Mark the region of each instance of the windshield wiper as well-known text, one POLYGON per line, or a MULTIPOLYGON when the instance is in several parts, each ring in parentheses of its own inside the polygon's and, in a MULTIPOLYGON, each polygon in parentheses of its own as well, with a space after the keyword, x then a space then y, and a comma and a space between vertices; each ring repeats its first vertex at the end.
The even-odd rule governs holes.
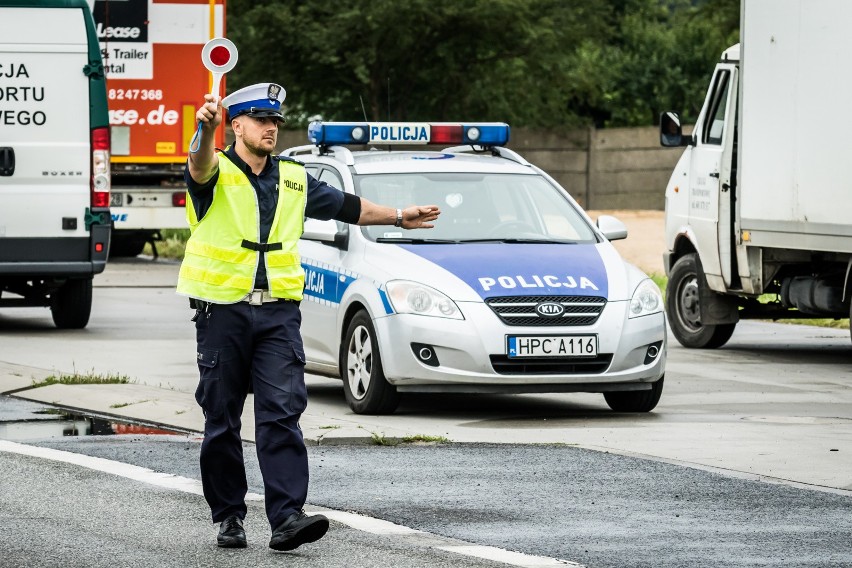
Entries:
POLYGON ((578 242, 573 240, 555 239, 551 239, 521 238, 504 238, 499 240, 502 242, 509 243, 535 243, 558 244, 578 244, 578 242))
POLYGON ((378 243, 424 244, 456 244, 479 243, 511 243, 534 244, 577 244, 577 241, 570 240, 548 239, 524 238, 497 238, 461 239, 439 239, 419 238, 397 237, 378 237, 374 240, 378 243))
POLYGON ((577 241, 569 240, 538 238, 523 238, 507 237, 505 238, 491 238, 469 239, 461 239, 456 242, 463 243, 517 243, 550 244, 577 244, 577 241))
POLYGON ((374 240, 378 243, 391 243, 414 244, 456 244, 460 242, 459 240, 451 239, 440 239, 418 238, 396 237, 378 237, 374 240))

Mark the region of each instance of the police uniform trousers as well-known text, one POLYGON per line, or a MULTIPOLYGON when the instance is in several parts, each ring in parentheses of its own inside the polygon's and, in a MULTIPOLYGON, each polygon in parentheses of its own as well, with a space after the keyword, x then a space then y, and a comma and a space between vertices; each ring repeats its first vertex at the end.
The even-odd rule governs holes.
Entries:
POLYGON ((307 404, 307 393, 304 378, 305 357, 300 333, 301 315, 298 302, 279 301, 253 305, 243 301, 233 304, 209 304, 197 314, 196 325, 200 379, 195 398, 205 414, 205 427, 200 456, 203 493, 211 509, 213 523, 223 522, 230 514, 245 518, 247 485, 240 431, 242 412, 251 382, 254 392, 255 434, 257 456, 264 483, 266 514, 273 529, 294 512, 302 508, 306 500, 309 474, 307 452, 298 422, 307 404))

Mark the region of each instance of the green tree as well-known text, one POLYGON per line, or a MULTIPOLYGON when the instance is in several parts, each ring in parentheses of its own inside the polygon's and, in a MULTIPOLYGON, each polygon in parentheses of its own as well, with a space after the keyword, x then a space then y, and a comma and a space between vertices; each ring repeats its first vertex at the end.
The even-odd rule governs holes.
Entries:
POLYGON ((301 127, 310 115, 321 114, 325 119, 352 120, 365 116, 372 120, 497 120, 530 127, 616 126, 654 124, 661 109, 681 110, 685 120, 695 120, 713 64, 723 49, 736 41, 739 0, 389 0, 321 2, 317 0, 277 0, 265 2, 230 0, 228 30, 240 50, 240 61, 228 81, 231 90, 254 82, 278 81, 288 90, 286 105, 290 126, 301 127))
POLYGON ((322 2, 298 0, 282 0, 250 6, 243 14, 234 14, 234 4, 230 9, 230 34, 240 48, 241 58, 229 85, 236 87, 260 80, 278 80, 288 89, 289 112, 298 120, 317 113, 329 118, 353 120, 366 114, 371 119, 416 120, 506 120, 532 125, 541 125, 578 119, 565 106, 565 95, 555 95, 551 79, 563 70, 563 54, 578 42, 606 34, 607 5, 579 0, 413 0, 403 3, 393 0, 322 2))

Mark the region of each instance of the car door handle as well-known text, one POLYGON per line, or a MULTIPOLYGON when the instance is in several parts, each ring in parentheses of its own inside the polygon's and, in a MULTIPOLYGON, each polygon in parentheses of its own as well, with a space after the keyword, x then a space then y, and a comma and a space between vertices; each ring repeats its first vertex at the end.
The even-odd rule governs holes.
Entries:
POLYGON ((719 172, 713 172, 709 173, 709 175, 710 177, 717 178, 717 180, 720 176, 719 172))

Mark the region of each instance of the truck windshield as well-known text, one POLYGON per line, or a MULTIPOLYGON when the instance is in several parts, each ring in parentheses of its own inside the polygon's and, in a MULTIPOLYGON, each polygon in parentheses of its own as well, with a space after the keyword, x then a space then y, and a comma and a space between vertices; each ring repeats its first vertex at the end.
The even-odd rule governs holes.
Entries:
POLYGON ((431 241, 461 242, 484 241, 597 243, 595 233, 580 213, 561 191, 542 177, 534 175, 466 173, 395 173, 356 176, 355 181, 356 193, 375 203, 403 208, 413 204, 438 205, 442 212, 433 229, 426 234, 422 231, 383 226, 361 227, 367 239, 380 241, 427 238, 431 241))

